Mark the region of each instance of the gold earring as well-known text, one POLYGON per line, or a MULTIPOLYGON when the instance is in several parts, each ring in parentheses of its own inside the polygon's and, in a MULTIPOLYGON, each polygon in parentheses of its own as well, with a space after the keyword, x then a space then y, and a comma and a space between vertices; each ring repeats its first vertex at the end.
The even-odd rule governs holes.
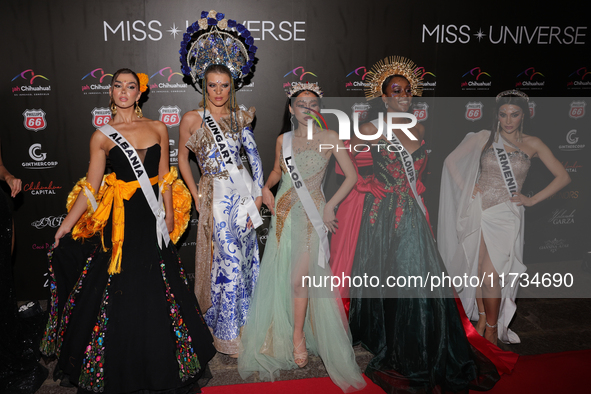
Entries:
POLYGON ((142 118, 143 117, 143 113, 138 103, 136 101, 135 106, 135 112, 138 118, 142 118))
POLYGON ((114 102, 113 102, 110 107, 110 109, 112 113, 112 114, 114 117, 117 113, 117 107, 114 102))

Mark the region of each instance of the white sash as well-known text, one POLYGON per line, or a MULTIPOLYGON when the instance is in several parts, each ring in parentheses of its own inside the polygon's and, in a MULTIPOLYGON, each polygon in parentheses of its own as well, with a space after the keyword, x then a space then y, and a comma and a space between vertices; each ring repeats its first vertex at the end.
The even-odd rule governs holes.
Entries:
POLYGON ((504 145, 505 141, 499 134, 497 143, 493 141, 493 149, 495 153, 505 185, 511 198, 515 193, 516 195, 518 189, 515 176, 507 153, 505 150, 504 145))
MULTIPOLYGON (((417 192, 416 187, 417 175, 414 166, 414 161, 411 154, 408 152, 400 142, 394 133, 392 131, 392 141, 387 141, 394 147, 396 152, 400 153, 401 158, 406 177, 417 202, 424 215, 426 216, 426 209, 420 196, 417 192)), ((383 135, 387 138, 387 127, 382 119, 378 118, 370 122, 379 130, 378 123, 380 121, 384 123, 382 130, 383 130, 383 135)))
POLYGON ((229 145, 220 127, 208 111, 198 111, 212 134, 221 158, 221 170, 226 169, 235 185, 241 198, 240 205, 245 208, 253 223, 253 227, 257 228, 263 224, 262 219, 251 195, 234 160, 233 156, 229 148, 229 145))
POLYGON ((97 129, 114 142, 121 148, 133 169, 142 191, 156 219, 157 223, 156 229, 159 248, 162 248, 162 239, 167 247, 169 245, 170 239, 165 220, 165 213, 161 190, 157 200, 153 191, 151 183, 146 171, 134 147, 115 129, 109 125, 105 125, 97 129))
POLYGON ((330 260, 330 249, 328 240, 327 231, 322 218, 306 186, 304 181, 297 168, 295 160, 292 156, 292 143, 293 131, 283 133, 283 156, 285 165, 289 172, 294 187, 308 217, 308 218, 313 225, 320 239, 318 260, 318 264, 321 268, 325 268, 325 264, 330 260))

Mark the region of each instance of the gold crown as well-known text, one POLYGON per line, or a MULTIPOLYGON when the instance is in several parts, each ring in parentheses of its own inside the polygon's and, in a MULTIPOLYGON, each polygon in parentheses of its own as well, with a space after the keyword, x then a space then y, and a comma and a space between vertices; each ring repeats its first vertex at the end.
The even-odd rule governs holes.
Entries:
POLYGON ((422 96, 423 88, 423 81, 420 70, 417 67, 411 60, 401 56, 391 56, 377 62, 368 73, 366 78, 368 83, 368 87, 366 87, 365 93, 367 100, 382 96, 382 85, 387 78, 394 75, 400 75, 407 79, 411 86, 413 96, 422 96))

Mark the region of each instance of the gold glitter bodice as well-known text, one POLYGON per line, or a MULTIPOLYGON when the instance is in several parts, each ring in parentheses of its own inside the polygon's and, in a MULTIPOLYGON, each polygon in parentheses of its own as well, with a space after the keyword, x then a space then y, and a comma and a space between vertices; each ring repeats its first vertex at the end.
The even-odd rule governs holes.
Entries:
MULTIPOLYGON (((190 137, 185 146, 193 152, 196 156, 202 175, 220 177, 225 179, 229 178, 226 170, 221 171, 221 159, 215 142, 211 133, 204 123, 204 127, 196 130, 190 137)), ((250 111, 238 110, 235 117, 225 116, 219 119, 218 123, 226 139, 230 144, 230 150, 234 155, 235 163, 239 164, 242 162, 239 155, 240 148, 242 145, 242 129, 250 124, 254 117, 254 107, 248 110, 250 111)))
MULTIPOLYGON (((318 152, 318 146, 314 145, 309 149, 303 149, 298 152, 298 149, 294 149, 295 154, 294 158, 299 172, 304 179, 305 184, 318 210, 322 214, 324 207, 325 201, 322 189, 322 184, 328 163, 328 159, 318 152)), ((283 226, 289 215, 306 215, 303 206, 300 201, 297 192, 293 186, 292 181, 283 160, 283 153, 281 153, 280 162, 282 172, 282 176, 277 194, 276 203, 276 219, 277 217, 276 232, 278 242, 282 232, 283 226)), ((308 239, 314 230, 313 226, 305 216, 308 223, 308 239)))
MULTIPOLYGON (((478 181, 478 185, 481 190, 482 204, 482 211, 510 199, 496 156, 492 146, 483 152, 481 159, 481 173, 478 181)), ((520 192, 531 164, 529 156, 525 153, 515 146, 509 143, 509 146, 517 150, 509 151, 506 149, 516 180, 518 192, 520 192)))

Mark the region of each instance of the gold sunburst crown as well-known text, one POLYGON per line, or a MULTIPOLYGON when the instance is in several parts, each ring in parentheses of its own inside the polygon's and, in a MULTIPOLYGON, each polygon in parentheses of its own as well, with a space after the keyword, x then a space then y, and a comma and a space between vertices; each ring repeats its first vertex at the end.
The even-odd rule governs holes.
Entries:
POLYGON ((400 56, 390 56, 374 64, 366 77, 368 84, 365 90, 365 95, 368 100, 382 96, 382 85, 387 78, 394 75, 400 75, 407 79, 411 86, 413 96, 422 96, 423 88, 423 79, 420 70, 411 59, 400 56))

